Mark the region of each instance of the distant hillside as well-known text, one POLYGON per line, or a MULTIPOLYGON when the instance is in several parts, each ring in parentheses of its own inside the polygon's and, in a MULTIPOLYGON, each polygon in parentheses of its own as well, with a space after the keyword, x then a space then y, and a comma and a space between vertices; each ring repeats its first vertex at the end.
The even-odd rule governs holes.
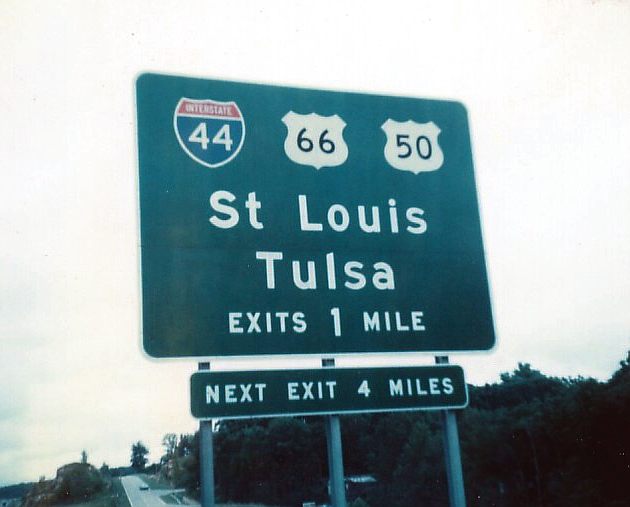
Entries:
POLYGON ((20 498, 24 496, 30 490, 34 483, 19 483, 21 484, 9 485, 11 486, 0 487, 0 499, 20 498))

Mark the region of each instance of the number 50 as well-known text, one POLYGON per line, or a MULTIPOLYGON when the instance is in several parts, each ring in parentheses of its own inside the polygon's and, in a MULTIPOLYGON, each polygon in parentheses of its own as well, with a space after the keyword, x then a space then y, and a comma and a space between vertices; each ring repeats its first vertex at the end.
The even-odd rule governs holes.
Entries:
MULTIPOLYGON (((421 159, 426 160, 430 158, 432 154, 432 146, 430 141, 425 135, 420 135, 415 140, 415 151, 421 159)), ((410 136, 406 134, 396 134, 396 143, 397 147, 404 149, 396 155, 400 158, 407 158, 411 156, 414 150, 409 142, 410 136)))

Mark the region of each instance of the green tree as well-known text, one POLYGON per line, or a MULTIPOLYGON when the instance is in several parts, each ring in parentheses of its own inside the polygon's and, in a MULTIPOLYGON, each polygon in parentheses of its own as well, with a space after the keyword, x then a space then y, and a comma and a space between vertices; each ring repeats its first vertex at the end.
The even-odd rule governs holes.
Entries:
POLYGON ((162 458, 162 461, 165 462, 169 461, 175 454, 177 448, 178 442, 176 433, 168 433, 163 436, 162 442, 162 446, 164 447, 165 453, 162 458))
POLYGON ((131 466, 137 471, 142 471, 145 467, 148 461, 147 456, 149 451, 145 445, 140 441, 132 444, 131 455, 131 466))
POLYGON ((188 456, 194 453, 195 449, 195 445, 194 440, 195 436, 190 434, 180 434, 179 441, 177 444, 176 453, 178 457, 188 456))
POLYGON ((237 502, 258 502, 277 505, 297 505, 305 499, 317 500, 326 493, 327 463, 325 453, 325 437, 320 418, 278 418, 266 420, 224 422, 215 436, 215 474, 218 494, 222 499, 237 502))

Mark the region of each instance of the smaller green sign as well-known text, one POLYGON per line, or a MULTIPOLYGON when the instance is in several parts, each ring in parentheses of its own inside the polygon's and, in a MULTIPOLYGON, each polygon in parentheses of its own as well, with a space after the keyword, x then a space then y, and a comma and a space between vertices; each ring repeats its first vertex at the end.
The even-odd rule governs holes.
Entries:
POLYGON ((191 376, 191 411, 193 416, 200 419, 221 418, 230 419, 264 417, 395 411, 464 408, 468 402, 467 391, 462 368, 454 365, 441 365, 422 367, 366 368, 329 368, 306 370, 281 370, 226 372, 197 372, 191 376))

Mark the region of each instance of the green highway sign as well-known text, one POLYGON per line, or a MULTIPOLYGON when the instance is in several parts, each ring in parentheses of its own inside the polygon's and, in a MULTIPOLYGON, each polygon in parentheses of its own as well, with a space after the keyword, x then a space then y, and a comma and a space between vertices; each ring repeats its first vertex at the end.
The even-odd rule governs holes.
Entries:
POLYGON ((142 74, 136 82, 139 171, 143 341, 145 351, 153 357, 195 357, 469 351, 491 349, 495 343, 466 109, 456 102, 305 89, 148 74, 142 74))
POLYGON ((407 410, 422 410, 456 408, 464 408, 468 402, 466 385, 462 368, 453 365, 441 366, 380 368, 327 368, 307 370, 272 370, 237 372, 196 372, 191 377, 191 411, 194 417, 202 419, 219 418, 229 419, 299 415, 314 415, 407 410))

